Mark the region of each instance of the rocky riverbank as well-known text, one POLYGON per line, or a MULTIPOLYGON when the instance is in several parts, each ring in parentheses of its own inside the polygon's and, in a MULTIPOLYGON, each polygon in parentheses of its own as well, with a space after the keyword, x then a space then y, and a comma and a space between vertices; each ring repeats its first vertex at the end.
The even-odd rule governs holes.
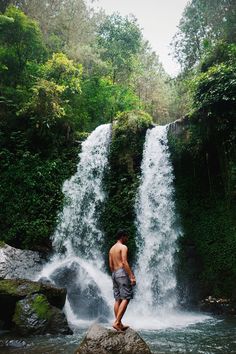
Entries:
POLYGON ((205 299, 204 299, 200 302, 199 307, 200 311, 207 312, 211 313, 215 315, 236 315, 236 303, 230 299, 224 298, 217 298, 210 296, 205 299))
POLYGON ((49 333, 54 334, 71 334, 72 332, 69 327, 65 316, 62 310, 64 306, 66 298, 66 289, 57 287, 52 284, 33 281, 31 279, 41 270, 45 260, 38 252, 16 249, 6 244, 2 243, 0 247, 0 330, 11 330, 20 335, 43 334, 49 333))
POLYGON ((23 279, 2 279, 0 282, 0 329, 10 329, 17 333, 24 335, 52 333, 70 334, 71 332, 62 309, 65 303, 66 295, 66 290, 52 285, 35 282, 23 279))

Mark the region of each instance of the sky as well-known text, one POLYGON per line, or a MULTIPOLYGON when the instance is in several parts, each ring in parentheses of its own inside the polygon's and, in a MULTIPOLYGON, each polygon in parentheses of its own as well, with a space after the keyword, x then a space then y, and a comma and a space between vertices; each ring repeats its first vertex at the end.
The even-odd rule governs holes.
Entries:
POLYGON ((185 7, 189 1, 187 0, 96 0, 96 7, 102 7, 108 15, 114 12, 118 12, 123 15, 134 14, 143 30, 144 38, 150 42, 152 48, 158 55, 166 71, 172 76, 176 76, 180 69, 179 65, 169 53, 171 52, 170 45, 172 38, 176 32, 179 21, 185 7))

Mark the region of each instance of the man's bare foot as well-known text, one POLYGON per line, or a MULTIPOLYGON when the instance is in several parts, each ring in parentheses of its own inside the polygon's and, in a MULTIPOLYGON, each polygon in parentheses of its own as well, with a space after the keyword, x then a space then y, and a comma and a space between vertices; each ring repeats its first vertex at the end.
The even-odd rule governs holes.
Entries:
POLYGON ((119 332, 122 332, 123 330, 122 326, 120 326, 122 325, 115 322, 112 327, 119 332))
POLYGON ((121 329, 124 331, 128 329, 130 327, 127 325, 123 325, 121 322, 121 329))

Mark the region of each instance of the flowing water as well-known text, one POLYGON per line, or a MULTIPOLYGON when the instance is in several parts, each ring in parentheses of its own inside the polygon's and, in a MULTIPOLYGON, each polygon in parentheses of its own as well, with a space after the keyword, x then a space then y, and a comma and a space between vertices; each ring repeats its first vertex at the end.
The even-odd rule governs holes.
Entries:
MULTIPOLYGON (((176 281, 174 269, 174 258, 176 250, 176 241, 181 232, 177 222, 174 202, 173 177, 172 167, 170 161, 167 140, 167 126, 163 127, 159 126, 147 131, 141 168, 142 172, 136 200, 137 236, 139 250, 137 264, 135 268, 137 283, 135 298, 129 306, 124 320, 137 330, 150 346, 154 353, 210 353, 214 354, 236 353, 236 319, 218 318, 199 313, 185 312, 178 310, 178 299, 176 293, 176 281)), ((102 125, 95 130, 82 145, 82 150, 76 174, 64 184, 63 189, 67 202, 59 218, 59 223, 54 235, 55 255, 37 278, 47 279, 58 285, 67 287, 68 294, 64 310, 74 332, 73 336, 36 336, 26 339, 27 348, 12 348, 0 350, 1 353, 54 354, 59 353, 72 354, 90 325, 93 321, 99 321, 109 326, 112 319, 112 307, 113 301, 111 280, 104 270, 104 255, 102 255, 103 236, 98 223, 100 209, 105 197, 103 190, 103 176, 108 164, 109 147, 111 135, 111 125, 102 125)))
POLYGON ((98 223, 100 210, 105 197, 103 190, 103 176, 108 163, 109 146, 111 137, 111 124, 106 124, 98 127, 88 138, 82 145, 82 150, 79 157, 79 161, 76 174, 70 179, 65 182, 63 186, 63 192, 67 201, 59 218, 59 222, 53 237, 53 244, 55 251, 55 255, 51 261, 47 264, 37 278, 38 279, 50 280, 56 284, 67 288, 67 298, 65 308, 65 312, 70 323, 79 324, 83 321, 104 317, 106 318, 110 315, 112 299, 112 291, 110 285, 110 279, 104 270, 104 258, 101 251, 103 246, 103 236, 98 223))
POLYGON ((174 269, 174 255, 176 251, 176 241, 180 233, 180 231, 176 224, 176 215, 174 202, 173 198, 174 194, 173 185, 173 173, 169 155, 167 133, 168 126, 158 126, 147 131, 141 168, 142 174, 136 201, 136 206, 137 224, 139 247, 138 262, 136 271, 137 283, 138 284, 135 304, 135 308, 141 312, 142 316, 148 314, 153 315, 153 311, 158 313, 163 312, 168 312, 174 309, 177 304, 176 291, 176 279, 174 269))

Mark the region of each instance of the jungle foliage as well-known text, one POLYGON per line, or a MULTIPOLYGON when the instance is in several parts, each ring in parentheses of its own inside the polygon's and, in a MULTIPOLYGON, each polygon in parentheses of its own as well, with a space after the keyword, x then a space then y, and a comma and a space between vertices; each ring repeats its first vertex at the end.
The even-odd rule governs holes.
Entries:
POLYGON ((123 17, 118 14, 107 16, 101 12, 96 13, 92 8, 82 0, 50 1, 52 0, 14 1, 9 0, 1 3, 0 26, 0 115, 1 199, 0 223, 1 239, 14 246, 35 249, 50 249, 50 237, 56 225, 58 212, 63 205, 63 196, 61 192, 62 182, 75 171, 81 140, 100 124, 111 122, 117 114, 127 111, 138 110, 144 108, 153 112, 156 121, 170 119, 168 112, 169 103, 168 98, 162 102, 159 98, 160 93, 164 97, 168 89, 167 76, 162 67, 157 56, 153 53, 143 38, 142 32, 135 17, 123 17), (155 99, 158 104, 152 105, 155 99))
POLYGON ((212 1, 192 0, 186 8, 179 27, 179 31, 175 39, 177 48, 176 54, 180 56, 179 60, 186 70, 181 74, 186 95, 191 98, 191 104, 187 109, 185 119, 176 124, 184 127, 183 132, 176 135, 170 134, 169 138, 175 172, 176 198, 177 206, 181 216, 184 234, 180 241, 180 254, 179 275, 182 286, 182 293, 188 296, 190 292, 195 300, 210 295, 221 297, 226 296, 236 298, 234 286, 236 279, 236 264, 234 256, 236 249, 236 154, 236 78, 235 74, 236 66, 236 43, 235 30, 236 8, 235 2, 226 0, 212 1))

